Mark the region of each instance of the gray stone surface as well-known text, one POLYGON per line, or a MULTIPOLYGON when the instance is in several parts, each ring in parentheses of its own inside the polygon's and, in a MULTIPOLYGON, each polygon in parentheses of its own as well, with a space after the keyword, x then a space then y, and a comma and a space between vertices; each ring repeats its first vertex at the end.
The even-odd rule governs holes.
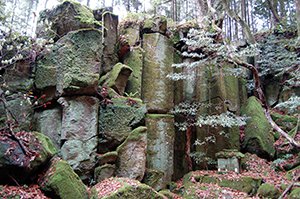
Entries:
POLYGON ((174 105, 173 101, 174 97, 174 82, 165 77, 173 72, 172 63, 173 65, 173 47, 171 43, 168 38, 158 33, 153 34, 144 34, 143 43, 143 48, 145 52, 143 73, 142 86, 142 98, 147 106, 148 112, 157 113, 167 113, 174 105))
POLYGON ((134 129, 127 138, 117 149, 118 154, 117 165, 116 176, 119 177, 126 177, 137 180, 141 181, 143 178, 145 172, 146 166, 146 162, 147 140, 147 128, 145 127, 139 127, 135 129, 134 129))
POLYGON ((160 171, 164 173, 164 175, 159 181, 154 188, 154 189, 158 190, 162 189, 166 187, 167 183, 171 181, 174 169, 174 138, 175 134, 174 123, 174 118, 172 115, 156 114, 147 114, 146 119, 146 126, 148 130, 147 143, 148 143, 147 152, 147 168, 156 170, 160 171))
POLYGON ((36 126, 36 130, 44 134, 50 138, 58 150, 60 148, 61 136, 61 127, 62 113, 61 109, 57 108, 54 109, 50 109, 44 110, 40 112, 36 112, 34 117, 35 117, 36 126))
POLYGON ((98 153, 105 153, 109 151, 113 150, 123 142, 128 136, 133 128, 140 124, 144 118, 147 111, 145 105, 139 99, 131 98, 120 97, 118 98, 113 98, 112 101, 114 103, 103 106, 100 107, 99 126, 99 140, 98 153))
POLYGON ((92 171, 96 163, 95 159, 95 155, 97 148, 97 135, 98 119, 99 101, 97 98, 88 96, 78 96, 80 97, 66 98, 59 98, 58 101, 63 107, 62 122, 61 138, 64 143, 63 144, 61 149, 61 153, 64 160, 66 160, 79 175, 82 179, 86 179, 90 177, 92 171))
POLYGON ((59 96, 67 94, 82 94, 96 94, 96 91, 98 84, 102 52, 102 34, 100 31, 93 29, 81 29, 83 30, 73 31, 69 33, 56 42, 49 51, 45 52, 37 62, 36 70, 35 83, 37 89, 44 91, 53 88, 53 95, 59 96))

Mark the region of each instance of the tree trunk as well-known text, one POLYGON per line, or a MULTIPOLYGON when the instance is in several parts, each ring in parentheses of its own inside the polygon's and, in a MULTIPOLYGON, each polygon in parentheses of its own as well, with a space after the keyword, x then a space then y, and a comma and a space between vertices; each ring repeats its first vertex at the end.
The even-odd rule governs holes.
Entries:
POLYGON ((295 0, 296 10, 296 14, 297 24, 298 38, 300 38, 300 0, 295 0))
POLYGON ((189 172, 190 171, 192 171, 192 160, 190 155, 191 145, 192 129, 192 127, 187 127, 186 134, 186 141, 185 152, 185 156, 189 172))
POLYGON ((234 11, 229 8, 229 0, 222 0, 224 7, 230 17, 234 19, 236 22, 240 24, 245 34, 246 40, 251 44, 255 44, 256 42, 254 37, 248 25, 245 21, 241 19, 241 17, 234 12, 234 11))

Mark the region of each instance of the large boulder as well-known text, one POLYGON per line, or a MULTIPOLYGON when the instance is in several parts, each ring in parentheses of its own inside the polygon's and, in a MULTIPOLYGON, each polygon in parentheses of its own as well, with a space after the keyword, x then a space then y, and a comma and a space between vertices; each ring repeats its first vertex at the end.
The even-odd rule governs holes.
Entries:
POLYGON ((117 165, 116 176, 119 177, 125 177, 133 179, 140 181, 142 180, 145 172, 146 166, 146 162, 147 140, 147 128, 145 127, 139 127, 135 129, 134 129, 127 138, 117 149, 118 154, 117 165))
POLYGON ((53 9, 49 10, 47 9, 41 12, 38 20, 36 33, 38 38, 50 39, 54 39, 55 41, 67 34, 68 32, 80 29, 89 28, 93 28, 98 27, 102 24, 94 18, 93 11, 87 7, 79 3, 72 1, 66 1, 53 9))
POLYGON ((38 182, 41 189, 45 193, 53 198, 68 199, 88 199, 88 194, 87 190, 85 186, 78 176, 72 169, 68 163, 58 158, 52 160, 48 170, 39 178, 38 182))
POLYGON ((101 199, 99 198, 108 199, 118 199, 139 198, 163 199, 167 198, 163 196, 147 185, 143 184, 136 180, 125 178, 109 178, 97 184, 91 189, 92 197, 94 199, 101 199))
POLYGON ((253 96, 248 99, 248 101, 242 109, 242 113, 249 117, 247 124, 245 128, 245 133, 244 140, 242 144, 242 147, 245 151, 256 154, 261 157, 267 158, 271 158, 274 156, 275 152, 273 145, 275 141, 273 136, 270 132, 272 128, 265 115, 261 104, 258 99, 253 96))
POLYGON ((61 138, 61 132, 62 110, 58 108, 53 108, 55 109, 49 109, 38 112, 36 112, 34 116, 35 118, 35 123, 36 129, 38 132, 42 132, 42 133, 50 138, 58 150, 60 148, 61 138))
POLYGON ((146 126, 148 130, 147 151, 147 168, 157 170, 163 172, 164 174, 162 178, 159 181, 153 188, 159 190, 165 188, 168 182, 171 182, 174 169, 174 139, 175 135, 174 122, 174 115, 158 114, 147 114, 145 121, 146 121, 146 126))
POLYGON ((168 113, 172 109, 174 105, 173 101, 174 97, 174 86, 172 80, 165 77, 173 72, 172 63, 173 65, 173 48, 171 43, 168 38, 158 33, 153 33, 151 34, 143 34, 143 48, 145 52, 143 72, 142 85, 142 100, 146 103, 148 112, 153 113, 168 113))
POLYGON ((6 132, 0 132, 0 170, 1 174, 0 177, 0 181, 8 183, 13 179, 18 179, 19 182, 23 182, 29 179, 33 173, 40 169, 42 165, 46 164, 57 152, 54 145, 49 138, 42 134, 37 132, 22 132, 14 132, 10 133, 6 132))
POLYGON ((92 174, 91 173, 94 168, 96 163, 97 139, 98 133, 97 129, 98 125, 98 121, 99 101, 97 98, 88 96, 78 96, 80 97, 62 98, 64 97, 58 99, 59 103, 63 106, 62 119, 61 139, 63 143, 61 148, 61 152, 63 159, 67 161, 83 180, 86 180, 90 178, 92 174))
POLYGON ((73 31, 67 34, 54 44, 50 51, 47 51, 38 59, 36 69, 35 84, 38 89, 43 91, 52 89, 53 91, 52 95, 60 96, 64 94, 96 94, 98 84, 102 52, 102 34, 100 31, 93 29, 82 29, 77 31, 73 31))
POLYGON ((99 123, 99 139, 98 152, 103 153, 116 149, 129 135, 132 130, 136 127, 140 125, 144 118, 147 111, 145 104, 142 103, 140 99, 132 98, 120 97, 118 98, 112 98, 112 104, 100 106, 99 123))

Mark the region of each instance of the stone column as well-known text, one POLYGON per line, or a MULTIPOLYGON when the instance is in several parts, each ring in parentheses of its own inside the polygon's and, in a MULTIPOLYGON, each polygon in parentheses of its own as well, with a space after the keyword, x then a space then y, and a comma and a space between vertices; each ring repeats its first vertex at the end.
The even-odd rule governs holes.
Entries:
POLYGON ((148 144, 147 149, 147 168, 159 171, 164 173, 163 177, 154 186, 155 189, 158 190, 165 188, 168 182, 171 182, 173 173, 174 141, 175 132, 174 125, 174 116, 165 114, 146 114, 146 126, 148 130, 147 143, 148 144))

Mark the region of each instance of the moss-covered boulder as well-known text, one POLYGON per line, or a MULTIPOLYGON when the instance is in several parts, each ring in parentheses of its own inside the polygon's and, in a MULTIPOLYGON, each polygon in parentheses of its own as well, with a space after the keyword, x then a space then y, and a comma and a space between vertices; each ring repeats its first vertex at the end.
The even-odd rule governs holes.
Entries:
POLYGON ((37 132, 24 132, 13 132, 13 136, 7 132, 0 132, 0 173, 1 171, 0 180, 1 182, 6 183, 10 182, 11 179, 18 179, 19 182, 23 182, 29 179, 30 175, 32 175, 39 169, 49 161, 57 152, 55 147, 49 138, 42 134, 37 132))
POLYGON ((126 178, 109 178, 99 183, 92 187, 91 191, 92 195, 91 198, 94 199, 118 199, 139 198, 164 199, 166 199, 166 197, 160 194, 153 189, 147 185, 140 183, 139 181, 126 178))
POLYGON ((41 12, 38 21, 36 33, 38 38, 52 39, 57 40, 67 34, 68 32, 80 29, 87 28, 91 28, 98 27, 102 24, 94 18, 93 11, 87 7, 81 4, 74 1, 64 1, 63 3, 50 10, 45 10, 41 12))
POLYGON ((80 96, 76 97, 62 97, 57 100, 62 106, 62 120, 61 139, 63 143, 61 147, 61 154, 64 160, 66 160, 83 180, 88 180, 92 176, 92 172, 96 164, 96 155, 98 139, 97 140, 98 130, 98 124, 99 102, 97 98, 89 96, 80 96))
POLYGON ((67 199, 87 199, 88 197, 87 189, 80 179, 78 175, 75 173, 67 162, 58 158, 53 159, 49 168, 43 176, 41 176, 38 182, 40 187, 44 193, 54 198, 67 199))
POLYGON ((167 113, 173 108, 174 90, 174 82, 165 77, 173 72, 172 63, 173 65, 173 48, 171 43, 168 38, 158 33, 153 33, 151 34, 144 34, 143 39, 143 48, 145 52, 143 72, 142 85, 142 100, 146 103, 148 112, 153 113, 167 113))
POLYGON ((299 187, 294 189, 293 189, 290 194, 289 194, 287 198, 290 199, 299 199, 300 193, 300 188, 299 187))
POLYGON ((284 115, 274 112, 270 114, 272 115, 271 116, 275 123, 279 125, 282 129, 286 131, 290 131, 294 129, 297 124, 298 118, 296 116, 284 115))
POLYGON ((124 95, 125 88, 127 84, 128 79, 132 72, 132 70, 129 66, 119 63, 113 67, 111 71, 104 76, 101 77, 100 82, 101 85, 112 88, 113 89, 119 94, 122 96, 123 95, 124 95))
POLYGON ((132 131, 126 139, 117 149, 118 154, 116 174, 117 177, 125 177, 133 179, 140 181, 143 179, 146 167, 146 163, 147 141, 147 128, 145 127, 138 127, 132 131))
POLYGON ((128 80, 128 82, 126 88, 126 93, 130 96, 132 95, 139 98, 141 97, 142 89, 142 74, 143 62, 144 52, 142 48, 140 47, 135 47, 129 52, 128 56, 124 59, 124 63, 129 66, 132 70, 132 73, 128 80))
POLYGON ((162 189, 166 187, 167 183, 171 182, 172 177, 174 169, 174 142, 175 136, 174 121, 174 116, 165 114, 147 114, 146 119, 146 126, 148 130, 147 151, 147 168, 156 170, 160 171, 164 173, 163 177, 155 184, 154 189, 158 190, 162 189))
POLYGON ((147 111, 145 104, 143 104, 141 100, 136 98, 119 97, 117 98, 113 98, 111 104, 104 105, 100 106, 99 123, 99 135, 98 152, 103 153, 114 150, 126 139, 134 128, 140 125, 144 118, 147 111))
POLYGON ((271 126, 268 121, 265 115, 261 104, 258 99, 253 96, 248 99, 248 101, 242 109, 242 114, 245 114, 249 119, 245 128, 245 135, 244 140, 242 144, 242 148, 247 152, 254 153, 261 157, 270 158, 274 156, 275 152, 273 145, 275 141, 273 136, 270 132, 271 130, 271 126))
POLYGON ((96 94, 98 84, 102 52, 102 34, 100 31, 93 29, 83 29, 70 32, 55 43, 51 49, 43 54, 37 61, 35 81, 36 88, 45 92, 51 89, 53 90, 52 95, 60 96, 64 94, 96 94))
POLYGON ((252 195, 256 194, 256 193, 258 189, 262 183, 262 179, 257 178, 247 177, 227 178, 221 175, 216 175, 212 176, 203 174, 197 174, 197 172, 190 172, 184 176, 183 181, 185 187, 193 186, 194 183, 198 183, 217 184, 221 187, 225 187, 237 190, 252 195))
POLYGON ((258 196, 264 198, 269 198, 276 199, 280 196, 280 192, 274 185, 266 183, 262 184, 259 188, 257 192, 258 196))

